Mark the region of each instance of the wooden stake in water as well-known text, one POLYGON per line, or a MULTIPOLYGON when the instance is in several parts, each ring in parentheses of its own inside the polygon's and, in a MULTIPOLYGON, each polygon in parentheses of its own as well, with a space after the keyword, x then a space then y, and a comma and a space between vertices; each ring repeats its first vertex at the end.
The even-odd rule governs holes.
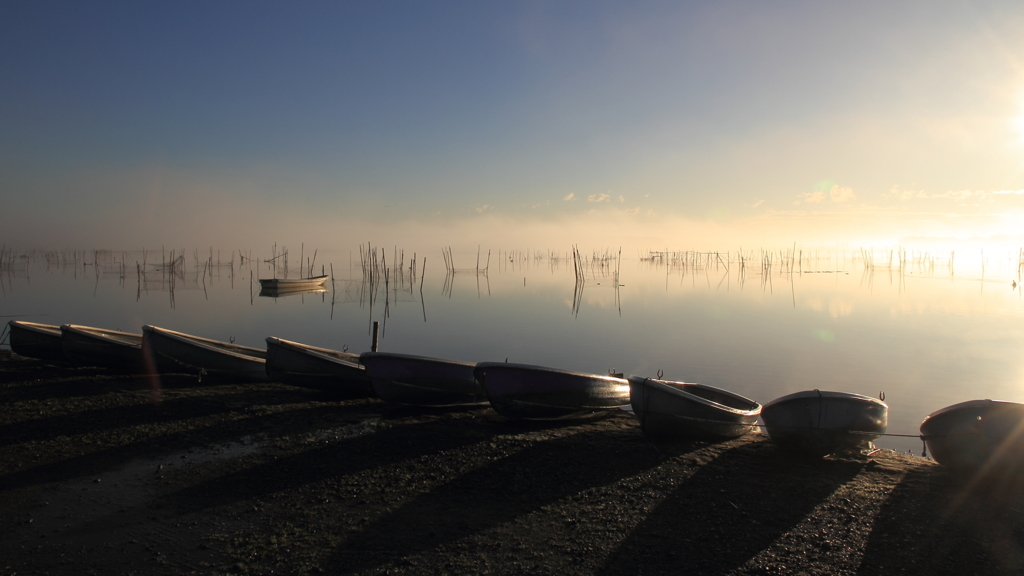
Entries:
POLYGON ((371 348, 371 352, 378 352, 378 334, 379 322, 374 320, 373 324, 373 328, 371 348))

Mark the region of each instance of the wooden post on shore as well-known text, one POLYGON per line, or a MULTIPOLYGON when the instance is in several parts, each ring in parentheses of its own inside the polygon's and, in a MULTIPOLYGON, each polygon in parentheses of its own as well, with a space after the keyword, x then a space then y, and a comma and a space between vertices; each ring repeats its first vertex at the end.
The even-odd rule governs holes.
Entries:
POLYGON ((371 348, 371 352, 378 352, 378 334, 379 322, 374 320, 373 324, 373 328, 371 348))

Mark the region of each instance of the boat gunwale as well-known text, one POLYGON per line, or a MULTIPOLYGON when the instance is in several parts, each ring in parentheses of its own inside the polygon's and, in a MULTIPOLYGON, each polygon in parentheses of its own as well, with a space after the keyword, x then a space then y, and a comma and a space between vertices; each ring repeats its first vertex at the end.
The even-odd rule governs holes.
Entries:
POLYGON ((298 286, 304 284, 314 286, 318 286, 324 284, 330 275, 320 275, 315 277, 305 278, 294 278, 290 279, 286 278, 272 278, 258 279, 261 288, 275 286, 298 286))
POLYGON ((962 410, 970 408, 983 408, 988 409, 998 404, 1021 404, 1012 401, 985 399, 975 399, 961 402, 941 408, 927 415, 922 421, 921 428, 925 427, 926 423, 934 422, 936 418, 962 410))
POLYGON ((88 337, 130 348, 141 348, 142 344, 142 335, 115 330, 91 327, 82 325, 64 324, 60 326, 62 337, 65 331, 69 332, 75 335, 88 337), (137 342, 131 342, 118 337, 121 336, 128 336, 133 340, 138 338, 137 342))
POLYGON ((474 367, 478 364, 463 361, 434 357, 400 353, 373 351, 368 351, 359 354, 359 363, 365 366, 364 358, 385 360, 390 359, 414 362, 423 362, 474 367))
POLYGON ((264 339, 268 344, 277 345, 292 351, 306 354, 313 357, 343 364, 355 368, 365 368, 359 360, 359 355, 341 351, 337 351, 304 344, 271 336, 264 339), (352 359, 341 358, 332 355, 333 353, 342 354, 350 354, 355 357, 352 359))
POLYGON ((485 371, 489 368, 510 368, 517 371, 529 371, 551 373, 562 375, 580 377, 588 379, 596 379, 611 382, 629 384, 628 379, 615 376, 581 372, 543 366, 503 362, 497 362, 489 361, 477 363, 474 369, 474 376, 479 369, 485 371))
MULTIPOLYGON (((957 412, 974 410, 984 413, 977 417, 981 420, 985 420, 991 410, 1001 406, 1007 407, 1016 406, 1020 410, 1024 411, 1024 404, 1008 400, 976 399, 961 402, 936 410, 924 418, 919 427, 922 439, 926 441, 931 440, 937 440, 951 436, 949 433, 930 433, 925 430, 934 426, 942 426, 946 423, 939 421, 948 418, 955 418, 957 412)), ((979 432, 970 434, 993 439, 1007 439, 995 436, 984 433, 979 432)), ((952 436, 966 434, 961 432, 952 436)))
POLYGON ((60 326, 19 320, 8 320, 8 326, 26 330, 41 334, 53 336, 60 336, 61 334, 60 326))
POLYGON ((753 400, 732 392, 712 386, 702 384, 677 381, 669 381, 645 377, 632 376, 628 378, 631 385, 638 381, 641 385, 654 384, 661 390, 718 410, 744 417, 759 417, 763 408, 761 404, 753 400), (698 387, 726 395, 753 404, 756 408, 745 410, 735 408, 698 396, 672 384, 679 384, 698 387))
POLYGON ((151 325, 143 325, 143 331, 162 336, 166 336, 176 341, 197 347, 204 350, 234 356, 242 359, 259 361, 265 363, 265 357, 247 354, 243 351, 252 351, 258 353, 265 354, 265 350, 231 343, 227 343, 215 340, 187 334, 151 325), (233 348, 239 348, 240 350, 220 347, 223 345, 227 345, 233 348))
POLYGON ((810 390, 812 391, 802 391, 786 395, 775 399, 762 406, 762 414, 765 409, 793 400, 819 398, 823 399, 850 400, 867 401, 879 405, 888 409, 888 405, 880 399, 873 397, 855 393, 827 391, 810 390))

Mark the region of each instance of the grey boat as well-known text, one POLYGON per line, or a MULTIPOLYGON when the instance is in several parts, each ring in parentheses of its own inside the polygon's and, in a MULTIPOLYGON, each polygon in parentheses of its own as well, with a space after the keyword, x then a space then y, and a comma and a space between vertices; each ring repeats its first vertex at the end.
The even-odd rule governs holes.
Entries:
POLYGON ((465 362, 413 355, 379 352, 364 352, 359 358, 371 380, 375 395, 384 400, 397 403, 430 406, 449 406, 483 404, 487 402, 487 398, 474 379, 473 371, 476 365, 465 362))
POLYGON ((265 366, 266 350, 203 338, 149 325, 142 328, 146 352, 153 360, 157 369, 162 373, 187 372, 224 380, 269 382, 265 366))
POLYGON ((644 433, 656 437, 703 440, 721 440, 739 437, 752 429, 761 413, 763 407, 757 402, 734 393, 707 385, 638 377, 629 377, 630 403, 644 433))
POLYGON ((307 278, 278 279, 258 279, 261 289, 271 289, 284 291, 287 290, 293 290, 312 289, 323 285, 329 277, 327 274, 313 277, 307 278))
POLYGON ((934 459, 941 464, 958 471, 973 473, 983 471, 999 474, 1013 473, 1018 474, 1024 471, 1024 404, 1012 402, 985 399, 967 401, 949 406, 936 411, 925 418, 920 426, 921 435, 934 459))
POLYGON ((560 419, 587 418, 607 413, 629 404, 629 384, 625 379, 609 375, 598 375, 530 365, 501 362, 483 362, 478 364, 474 370, 475 377, 485 392, 494 410, 503 416, 515 419, 560 419))
POLYGON ((61 330, 59 326, 23 321, 12 320, 8 322, 9 336, 9 341, 12 351, 22 356, 51 361, 64 361, 63 347, 61 330))
POLYGON ((79 325, 65 324, 60 327, 61 332, 63 355, 69 361, 88 366, 99 366, 128 371, 143 371, 147 369, 142 348, 142 335, 79 325))
POLYGON ((311 286, 272 288, 262 287, 257 296, 264 297, 277 298, 281 297, 310 294, 321 294, 327 292, 327 288, 321 285, 311 286))
POLYGON ((266 373, 270 379, 294 386, 321 389, 356 397, 372 397, 374 393, 371 381, 364 368, 359 362, 359 355, 312 346, 275 337, 267 337, 266 373))
POLYGON ((761 418, 771 439, 780 446, 809 456, 820 457, 847 449, 860 447, 875 439, 886 431, 888 405, 878 399, 858 394, 812 390, 795 393, 776 399, 763 406, 761 418))

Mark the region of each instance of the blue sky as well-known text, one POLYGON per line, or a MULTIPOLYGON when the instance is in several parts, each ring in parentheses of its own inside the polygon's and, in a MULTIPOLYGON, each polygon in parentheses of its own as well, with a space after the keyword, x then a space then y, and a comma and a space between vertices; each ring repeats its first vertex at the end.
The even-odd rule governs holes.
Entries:
POLYGON ((909 235, 962 236, 1016 233, 1024 222, 1024 10, 1014 2, 707 2, 703 3, 485 2, 284 3, 272 2, 13 2, 0 5, 0 195, 9 207, 0 218, 7 243, 131 247, 141 245, 272 241, 267 230, 292 238, 327 229, 386 237, 396 224, 427 239, 446 234, 516 243, 568 231, 573 239, 602 226, 594 241, 685 245, 698 239, 757 242, 893 241, 909 235))

